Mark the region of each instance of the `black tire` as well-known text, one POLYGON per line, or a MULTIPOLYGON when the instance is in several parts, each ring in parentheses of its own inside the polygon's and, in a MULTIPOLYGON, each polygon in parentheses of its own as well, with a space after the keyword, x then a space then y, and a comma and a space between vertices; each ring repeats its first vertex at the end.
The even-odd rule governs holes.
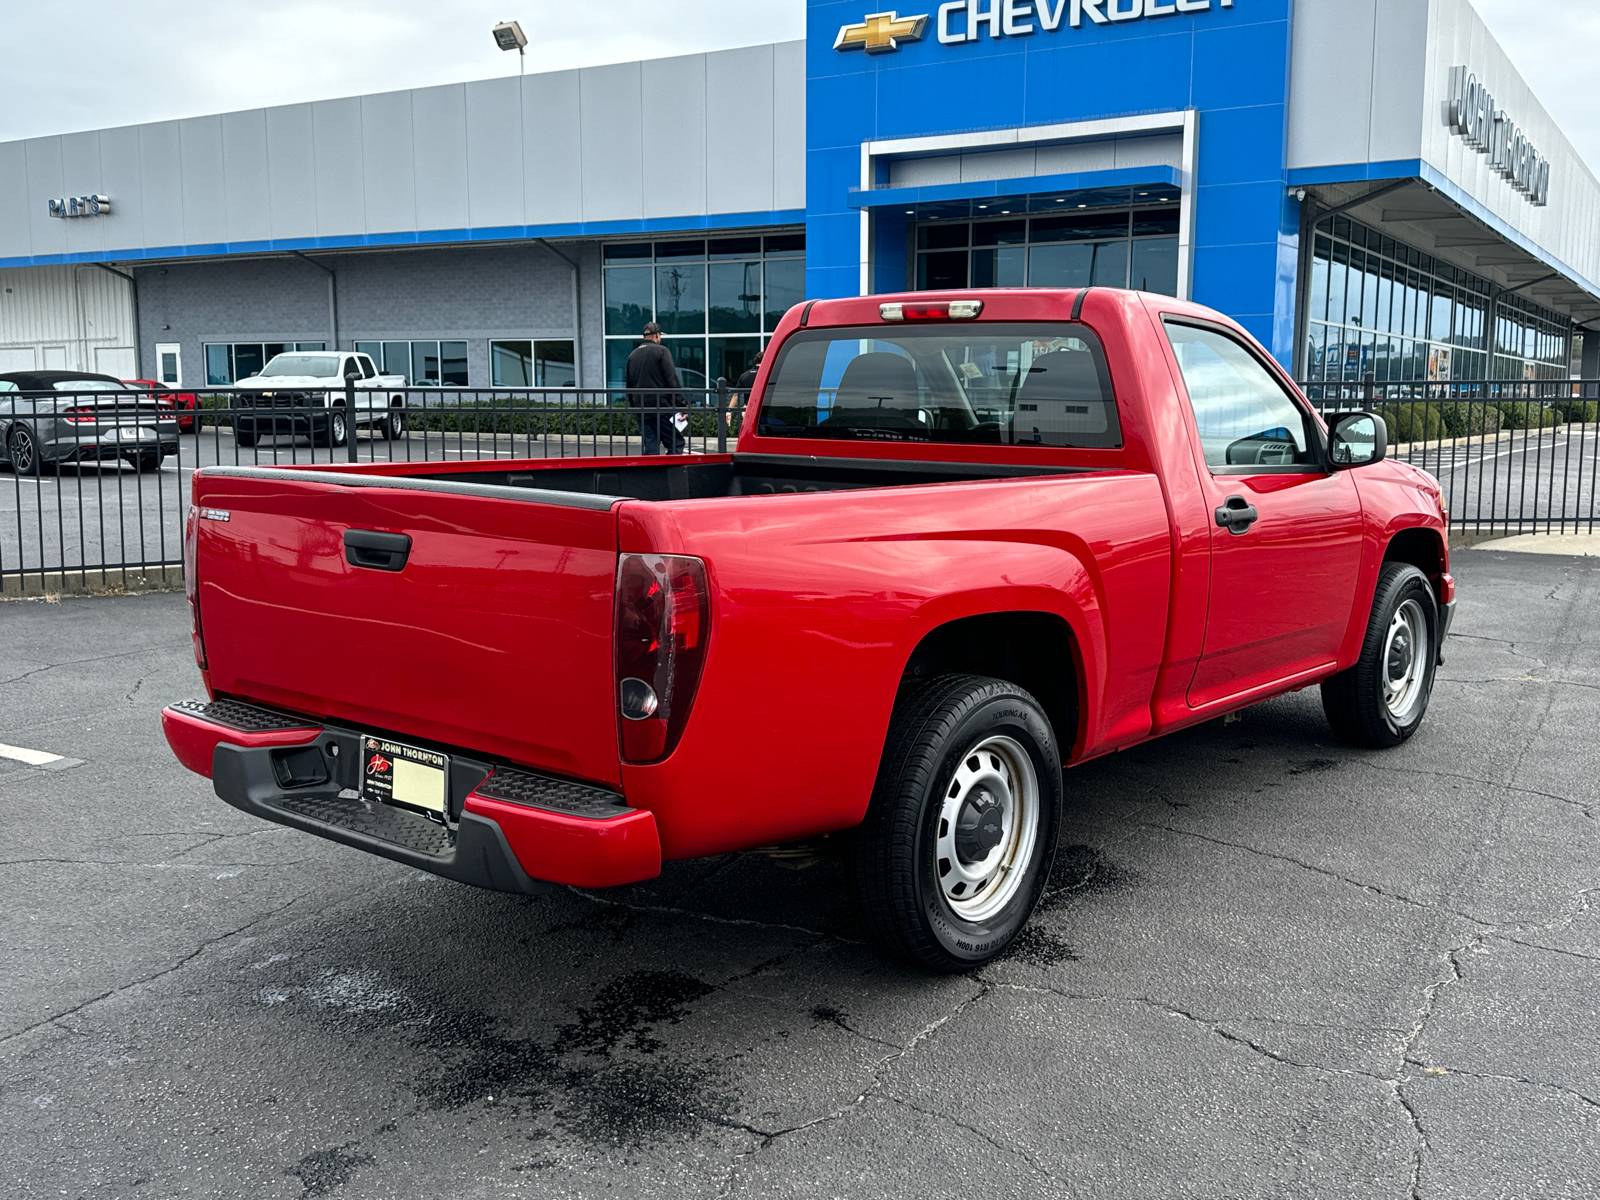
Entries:
POLYGON ((331 409, 322 423, 321 432, 314 434, 314 444, 322 446, 337 447, 345 446, 350 433, 343 406, 331 409))
POLYGON ((1323 681, 1321 688, 1324 711, 1334 733, 1344 742, 1361 748, 1391 748, 1409 739, 1422 724, 1431 695, 1439 651, 1439 616, 1435 595, 1426 575, 1414 565, 1388 562, 1380 573, 1360 657, 1354 666, 1323 681), (1420 614, 1426 636, 1395 628, 1403 609, 1410 618, 1420 614), (1406 691, 1397 690, 1395 671, 1405 668, 1406 691))
POLYGON ((32 431, 25 426, 20 424, 13 428, 6 441, 8 457, 14 473, 29 477, 38 477, 50 470, 43 459, 32 431))
POLYGON ((390 441, 398 440, 404 436, 405 428, 405 414, 398 408, 391 408, 375 431, 385 440, 390 441))
POLYGON ((158 471, 165 457, 165 453, 148 452, 128 456, 127 461, 143 474, 158 471))
MULTIPOLYGON (((1005 681, 970 675, 939 676, 904 690, 897 701, 871 803, 851 849, 851 875, 870 931, 891 953, 936 971, 953 973, 977 969, 1003 952, 1022 930, 1037 903, 1053 862, 1060 820, 1062 781, 1056 737, 1046 716, 1029 693, 1005 681), (990 804, 995 798, 974 783, 963 793, 962 771, 970 774, 980 755, 990 757, 995 770, 1014 780, 1032 770, 1034 796, 1031 840, 1025 840, 1027 819, 1008 824, 990 804), (948 896, 951 862, 942 855, 941 837, 989 837, 983 856, 961 857, 957 872, 994 872, 1006 854, 1016 854, 1011 870, 991 875, 960 902, 948 896), (995 747, 1013 760, 1007 772, 985 747, 995 747), (985 894, 1000 906, 985 914, 981 907, 985 894), (958 830, 950 831, 947 814, 955 804, 958 830), (972 905, 970 914, 959 910, 957 903, 972 905)), ((1027 811, 1018 786, 1012 799, 1012 814, 1027 811)))
POLYGON ((248 449, 254 447, 257 443, 257 434, 253 431, 244 431, 236 428, 234 435, 237 446, 248 449))

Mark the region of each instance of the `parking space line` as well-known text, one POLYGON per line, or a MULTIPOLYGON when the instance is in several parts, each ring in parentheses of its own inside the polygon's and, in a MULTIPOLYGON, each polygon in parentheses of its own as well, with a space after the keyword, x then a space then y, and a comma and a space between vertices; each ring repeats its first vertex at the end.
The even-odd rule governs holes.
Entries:
POLYGON ((59 770, 82 764, 81 760, 71 759, 56 754, 0 743, 0 757, 23 763, 30 766, 54 770, 59 770))

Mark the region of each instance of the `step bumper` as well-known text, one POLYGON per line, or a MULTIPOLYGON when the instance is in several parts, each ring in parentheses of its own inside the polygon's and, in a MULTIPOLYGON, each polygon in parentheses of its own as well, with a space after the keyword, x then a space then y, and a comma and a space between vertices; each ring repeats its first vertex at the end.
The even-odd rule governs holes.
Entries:
MULTIPOLYGON (((456 760, 451 780, 460 804, 453 827, 412 811, 360 798, 343 775, 360 759, 360 733, 230 701, 192 701, 168 707, 161 716, 168 741, 183 765, 211 778, 218 797, 242 811, 458 881, 490 889, 529 895, 546 893, 554 883, 582 887, 610 887, 656 877, 661 867, 660 842, 652 812, 626 807, 621 796, 608 790, 505 766, 456 760), (319 748, 309 753, 323 756, 325 780, 285 788, 284 764, 273 759, 337 743, 349 748, 333 759, 319 748)), ((302 759, 288 775, 306 777, 302 759)))

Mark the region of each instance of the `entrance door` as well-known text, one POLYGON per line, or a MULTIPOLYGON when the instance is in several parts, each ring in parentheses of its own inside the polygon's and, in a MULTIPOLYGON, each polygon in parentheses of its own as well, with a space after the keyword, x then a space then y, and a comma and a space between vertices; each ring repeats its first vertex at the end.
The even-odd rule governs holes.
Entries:
POLYGON ((1200 707, 1325 666, 1335 660, 1350 617, 1362 552, 1362 512, 1351 474, 1327 470, 1319 432, 1308 412, 1247 345, 1222 328, 1167 320, 1167 327, 1195 418, 1205 460, 1204 486, 1218 523, 1211 528, 1212 574, 1204 646, 1187 696, 1191 707, 1200 707))
POLYGON ((175 389, 181 389, 182 383, 181 358, 181 346, 176 343, 160 343, 155 346, 156 362, 156 381, 175 389))

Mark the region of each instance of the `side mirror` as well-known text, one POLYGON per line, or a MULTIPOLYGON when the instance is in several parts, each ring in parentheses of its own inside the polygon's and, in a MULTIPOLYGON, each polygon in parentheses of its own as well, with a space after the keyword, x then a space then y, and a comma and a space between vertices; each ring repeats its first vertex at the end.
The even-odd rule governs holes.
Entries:
POLYGON ((1337 415, 1330 429, 1330 455, 1333 466, 1338 469, 1369 465, 1383 460, 1387 452, 1387 426, 1381 415, 1370 412, 1348 412, 1337 415))

